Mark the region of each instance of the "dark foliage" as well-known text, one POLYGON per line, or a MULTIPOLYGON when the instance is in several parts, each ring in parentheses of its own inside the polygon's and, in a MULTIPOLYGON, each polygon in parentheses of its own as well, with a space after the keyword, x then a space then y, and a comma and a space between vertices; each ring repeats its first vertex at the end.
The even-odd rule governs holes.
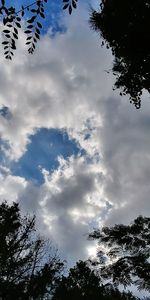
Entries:
POLYGON ((90 239, 97 239, 99 246, 97 257, 98 261, 94 263, 100 265, 100 273, 103 279, 112 279, 113 283, 117 285, 122 284, 126 287, 132 283, 136 285, 140 289, 144 289, 150 291, 150 225, 150 218, 140 216, 131 223, 132 224, 127 226, 122 224, 111 227, 103 227, 102 229, 93 231, 89 236, 90 239), (102 249, 106 249, 105 251, 102 249), (107 263, 112 262, 109 264, 107 263))
POLYGON ((101 9, 99 12, 93 11, 91 15, 90 22, 92 28, 100 33, 106 44, 107 48, 111 48, 113 55, 115 56, 113 68, 113 72, 117 77, 115 84, 115 88, 119 88, 122 90, 120 94, 130 94, 130 101, 134 103, 136 108, 140 108, 141 104, 141 97, 143 89, 145 89, 150 92, 150 0, 102 0, 100 5, 101 9))
MULTIPOLYGON (((0 16, 4 26, 3 33, 3 39, 2 43, 4 47, 4 54, 6 59, 12 60, 12 56, 14 55, 14 50, 16 50, 16 41, 18 38, 18 31, 21 27, 21 22, 24 15, 27 23, 26 28, 24 32, 27 36, 26 40, 26 44, 28 47, 28 51, 31 55, 34 52, 36 43, 40 39, 40 35, 42 27, 41 21, 45 16, 45 5, 49 0, 37 0, 24 7, 22 5, 20 10, 16 10, 15 6, 10 6, 10 7, 6 4, 5 0, 0 0, 0 16), (26 13, 27 11, 27 15, 25 15, 26 13)), ((68 10, 69 14, 71 14, 73 10, 77 7, 77 0, 63 0, 63 9, 68 10)))
POLYGON ((100 280, 95 274, 88 266, 86 262, 80 261, 79 261, 74 268, 70 269, 70 271, 68 277, 64 277, 57 288, 52 300, 107 300, 134 300, 138 299, 136 298, 130 293, 121 292, 117 289, 110 285, 102 286, 104 285, 100 284, 100 280))
POLYGON ((44 240, 37 235, 35 231, 35 217, 21 217, 19 207, 17 203, 13 203, 13 206, 8 206, 6 202, 5 202, 0 205, 0 299, 5 300, 19 300, 39 299, 43 299, 46 294, 52 293, 56 286, 62 270, 63 269, 63 265, 50 245, 48 241, 44 240))

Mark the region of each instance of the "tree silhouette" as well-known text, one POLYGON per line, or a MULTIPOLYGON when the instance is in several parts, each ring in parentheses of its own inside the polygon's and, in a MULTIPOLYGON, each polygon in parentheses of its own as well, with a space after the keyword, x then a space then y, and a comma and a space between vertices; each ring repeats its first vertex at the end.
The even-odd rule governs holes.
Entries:
POLYGON ((61 272, 63 268, 63 264, 58 257, 56 251, 54 252, 49 242, 36 235, 35 226, 35 217, 21 217, 20 210, 18 204, 14 202, 11 207, 4 201, 0 206, 0 299, 5 300, 16 300, 23 299, 21 300, 32 299, 43 299, 46 294, 52 293, 56 286, 58 280, 61 275, 61 272))
POLYGON ((81 261, 79 261, 76 265, 75 267, 70 269, 68 277, 63 277, 62 280, 57 288, 53 297, 52 300, 107 300, 134 300, 138 299, 136 298, 130 293, 121 292, 117 289, 115 288, 111 285, 107 285, 105 286, 101 284, 100 279, 99 277, 95 275, 94 271, 89 268, 87 262, 81 261))
POLYGON ((145 89, 150 92, 150 0, 102 0, 100 6, 101 9, 98 12, 93 10, 90 19, 91 27, 98 32, 99 32, 103 39, 102 44, 106 43, 107 48, 110 47, 115 58, 112 70, 117 77, 115 84, 115 88, 121 89, 120 95, 130 94, 130 102, 134 103, 136 108, 140 108, 141 104, 141 97, 143 89, 145 89))
MULTIPOLYGON (((21 21, 24 17, 24 22, 26 19, 26 24, 24 32, 27 35, 26 40, 26 44, 28 47, 28 51, 31 55, 34 52, 37 42, 40 38, 41 31, 42 27, 41 20, 45 18, 45 6, 48 0, 37 0, 32 2, 26 6, 21 5, 21 7, 18 11, 15 6, 9 6, 5 0, 0 0, 1 3, 0 8, 0 17, 5 28, 2 31, 3 35, 3 39, 2 43, 4 47, 4 54, 6 59, 11 60, 14 54, 14 50, 16 50, 16 41, 18 38, 18 32, 22 25, 21 21)), ((68 10, 69 14, 71 14, 73 10, 77 7, 77 0, 62 0, 63 4, 63 9, 68 10)))
POLYGON ((99 245, 97 257, 97 262, 92 262, 95 264, 100 266, 100 273, 103 279, 111 279, 115 285, 123 284, 126 288, 127 285, 134 284, 140 289, 144 289, 150 292, 150 260, 149 262, 150 254, 150 218, 140 216, 129 225, 124 225, 120 224, 113 227, 103 227, 101 230, 97 229, 92 232, 89 236, 90 239, 97 239, 99 245))

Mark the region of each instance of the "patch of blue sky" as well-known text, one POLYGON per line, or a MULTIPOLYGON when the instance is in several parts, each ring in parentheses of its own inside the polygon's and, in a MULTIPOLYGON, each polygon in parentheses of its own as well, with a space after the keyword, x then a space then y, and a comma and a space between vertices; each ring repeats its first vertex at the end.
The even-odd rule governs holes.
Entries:
MULTIPOLYGON (((6 160, 7 162, 6 156, 5 154, 7 150, 9 150, 10 147, 8 142, 3 139, 0 136, 0 164, 1 166, 5 166, 6 164, 6 160)), ((6 106, 1 106, 0 109, 0 122, 2 117, 3 118, 9 120, 11 117, 11 113, 8 107, 6 106)))
POLYGON ((67 30, 64 24, 63 23, 62 19, 63 13, 62 6, 63 8, 62 1, 62 0, 57 1, 53 0, 47 2, 45 6, 45 18, 46 19, 42 20, 43 27, 42 31, 43 35, 45 33, 51 28, 51 36, 55 36, 55 34, 59 32, 59 33, 63 33, 67 30))
POLYGON ((11 113, 8 107, 7 106, 3 106, 1 107, 0 108, 0 117, 2 117, 9 120, 11 117, 11 113))
POLYGON ((6 160, 5 151, 6 151, 10 148, 9 143, 1 138, 0 139, 0 163, 1 165, 5 165, 6 164, 6 160))
MULTIPOLYGON (((70 17, 68 11, 64 11, 63 8, 64 5, 63 0, 47 0, 47 3, 44 3, 45 9, 45 19, 39 17, 38 21, 42 24, 42 28, 41 33, 44 34, 51 28, 51 37, 55 36, 56 33, 62 33, 66 32, 67 29, 63 23, 63 15, 68 14, 68 17, 70 17)), ((23 5, 25 7, 31 4, 37 2, 34 0, 6 0, 5 3, 6 7, 11 7, 11 6, 15 7, 16 11, 20 11, 23 5)), ((87 7, 92 7, 96 0, 82 0, 82 4, 86 2, 87 7)), ((29 17, 30 16, 30 12, 26 11, 25 17, 29 17)), ((77 4, 77 9, 79 9, 79 7, 80 3, 77 4)), ((33 7, 29 7, 34 9, 34 4, 33 7)))
POLYGON ((75 140, 71 140, 66 132, 62 130, 54 129, 49 129, 43 128, 38 130, 35 134, 30 136, 30 142, 27 147, 27 150, 23 156, 16 162, 12 162, 10 167, 12 175, 24 177, 27 181, 32 181, 36 184, 41 185, 44 181, 43 176, 41 172, 41 167, 51 172, 59 167, 58 156, 62 156, 64 159, 68 159, 72 155, 76 156, 80 155, 81 156, 86 154, 85 150, 81 149, 79 145, 77 144, 75 140))
MULTIPOLYGON (((66 29, 64 25, 61 20, 62 19, 63 9, 62 11, 63 5, 63 1, 61 0, 58 1, 54 0, 48 0, 47 3, 44 3, 45 11, 45 18, 43 18, 39 17, 37 21, 38 21, 42 24, 42 28, 41 33, 44 34, 51 28, 51 32, 52 36, 56 34, 57 32, 62 33, 66 31, 66 29)), ((16 1, 10 0, 6 0, 5 4, 7 8, 12 6, 15 7, 16 11, 21 11, 19 10, 23 7, 22 6, 26 7, 31 4, 37 2, 34 0, 14 0, 16 1)), ((31 14, 30 12, 26 10, 26 12, 24 18, 27 18, 32 15, 31 14)), ((35 5, 33 5, 33 6, 29 8, 35 8, 35 5)))

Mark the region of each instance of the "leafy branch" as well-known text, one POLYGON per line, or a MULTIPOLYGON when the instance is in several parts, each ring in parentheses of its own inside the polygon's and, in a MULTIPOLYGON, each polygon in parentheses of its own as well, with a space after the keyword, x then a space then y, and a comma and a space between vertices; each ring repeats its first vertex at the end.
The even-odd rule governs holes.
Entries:
MULTIPOLYGON (((45 5, 49 0, 37 0, 33 2, 26 6, 22 6, 17 12, 15 7, 12 6, 8 8, 5 4, 5 0, 1 0, 0 13, 4 28, 2 31, 2 35, 3 39, 2 44, 4 48, 4 55, 6 59, 11 60, 13 55, 14 55, 13 51, 16 50, 16 40, 18 40, 18 31, 21 27, 21 23, 22 19, 25 15, 26 12, 28 12, 27 19, 26 23, 27 23, 26 29, 24 32, 27 36, 26 41, 26 45, 28 45, 28 52, 32 55, 36 47, 35 45, 40 38, 41 31, 42 27, 40 20, 40 18, 45 19, 45 5)), ((68 11, 71 16, 73 9, 76 9, 78 0, 63 0, 63 9, 68 11)))

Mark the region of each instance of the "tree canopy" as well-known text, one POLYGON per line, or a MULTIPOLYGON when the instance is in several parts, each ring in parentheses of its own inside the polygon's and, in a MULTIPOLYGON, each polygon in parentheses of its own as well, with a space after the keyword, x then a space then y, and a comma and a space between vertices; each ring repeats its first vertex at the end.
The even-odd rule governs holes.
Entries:
POLYGON ((123 284, 125 287, 129 285, 134 284, 140 289, 144 289, 150 292, 150 226, 150 218, 140 216, 129 225, 124 225, 120 224, 113 227, 104 227, 101 229, 97 229, 92 232, 89 236, 90 239, 98 240, 99 245, 96 265, 100 265, 100 274, 103 279, 112 280, 113 284, 120 285, 118 284, 123 284))
POLYGON ((136 108, 140 108, 141 104, 141 97, 143 89, 145 89, 150 92, 150 0, 102 0, 101 2, 99 11, 93 11, 90 18, 90 23, 93 29, 100 33, 103 39, 102 44, 106 43, 107 48, 111 48, 114 57, 113 72, 116 76, 115 88, 121 89, 120 95, 130 94, 130 101, 133 102, 136 108))
POLYGON ((17 300, 22 299, 26 300, 33 299, 44 299, 44 296, 53 292, 61 275, 61 272, 63 268, 63 264, 58 257, 56 252, 52 248, 49 241, 45 240, 36 234, 35 223, 35 217, 22 217, 20 211, 18 204, 14 203, 10 206, 4 201, 0 206, 0 298, 3 300, 17 300))
POLYGON ((35 217, 26 216, 22 217, 18 203, 14 203, 10 206, 4 201, 0 206, 0 298, 3 300, 30 300, 28 299, 39 300, 47 299, 56 300, 101 300, 139 300, 130 292, 120 291, 117 286, 122 283, 125 287, 132 283, 137 285, 141 289, 145 289, 150 291, 150 264, 149 260, 150 254, 150 218, 140 216, 129 225, 116 225, 113 227, 104 227, 100 230, 93 231, 90 235, 90 239, 98 239, 100 247, 98 250, 97 260, 79 261, 74 267, 70 269, 68 275, 64 275, 63 271, 64 267, 64 263, 59 258, 49 242, 37 235, 35 225, 35 217), (102 246, 105 251, 102 251, 102 246))
POLYGON ((100 278, 96 275, 94 271, 89 268, 88 263, 83 261, 79 261, 74 267, 70 269, 68 277, 63 277, 62 280, 56 289, 55 293, 52 299, 53 300, 109 300, 134 300, 138 299, 136 298, 129 292, 121 292, 116 288, 109 284, 110 285, 102 285, 100 278))

